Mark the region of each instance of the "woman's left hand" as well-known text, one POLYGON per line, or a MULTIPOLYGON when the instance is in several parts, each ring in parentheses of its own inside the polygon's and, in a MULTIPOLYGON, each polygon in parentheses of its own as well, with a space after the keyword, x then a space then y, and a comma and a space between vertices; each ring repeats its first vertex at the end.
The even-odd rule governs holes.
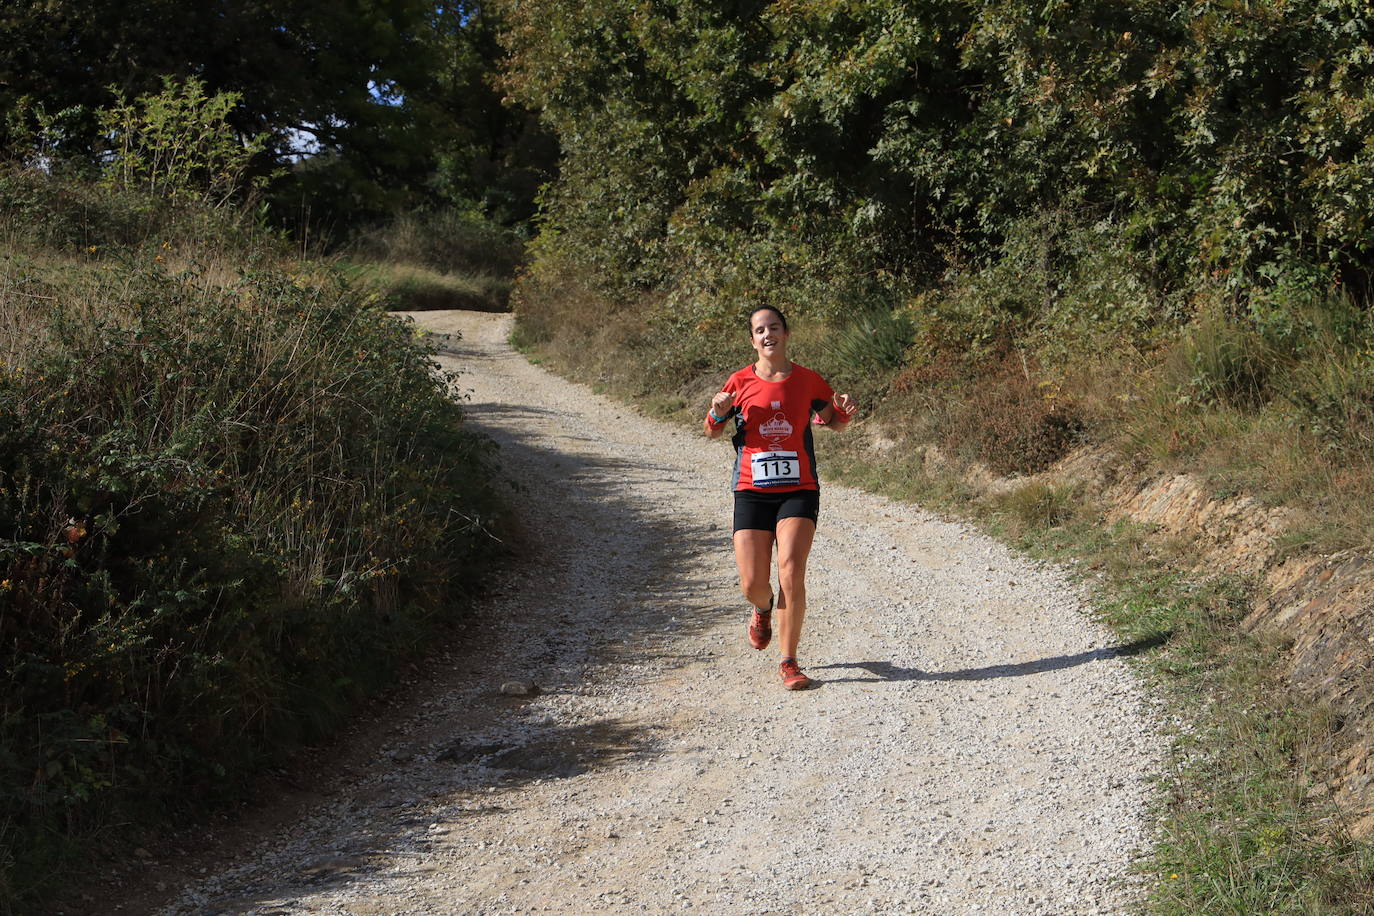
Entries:
POLYGON ((852 418, 858 409, 858 403, 848 394, 837 394, 832 400, 832 406, 836 411, 841 413, 848 418, 852 418))

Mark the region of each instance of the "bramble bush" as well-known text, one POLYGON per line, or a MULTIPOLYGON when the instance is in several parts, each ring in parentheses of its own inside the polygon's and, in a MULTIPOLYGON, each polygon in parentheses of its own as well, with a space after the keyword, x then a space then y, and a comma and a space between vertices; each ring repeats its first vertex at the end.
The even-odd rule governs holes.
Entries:
POLYGON ((334 724, 354 700, 383 681, 435 626, 455 617, 495 553, 498 512, 490 442, 470 432, 426 346, 366 293, 320 265, 291 265, 272 250, 203 250, 170 241, 61 256, 68 248, 5 256, 0 277, 0 644, 0 865, 0 907, 64 873, 69 845, 109 823, 234 795, 250 765, 334 724))

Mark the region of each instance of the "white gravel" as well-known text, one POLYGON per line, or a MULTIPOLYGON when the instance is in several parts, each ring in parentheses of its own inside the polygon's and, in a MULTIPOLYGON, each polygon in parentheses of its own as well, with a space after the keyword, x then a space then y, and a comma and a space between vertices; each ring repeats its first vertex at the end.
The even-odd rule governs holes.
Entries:
POLYGON ((1060 570, 1021 558, 968 528, 866 493, 823 484, 821 524, 812 556, 802 663, 820 686, 804 693, 781 689, 774 649, 755 653, 744 639, 748 610, 736 590, 729 532, 728 446, 652 420, 529 365, 505 345, 509 317, 448 311, 415 315, 424 326, 463 334, 449 345, 445 363, 463 370, 472 421, 501 441, 505 469, 524 483, 522 518, 535 553, 491 605, 500 636, 480 658, 466 658, 448 690, 397 716, 394 744, 303 820, 190 887, 165 913, 348 914, 704 913, 737 914, 967 913, 1026 914, 1121 913, 1138 899, 1128 869, 1152 835, 1149 782, 1166 749, 1149 700, 1105 629, 1089 620, 1081 593, 1060 570), (501 696, 503 682, 534 681, 542 690, 531 699, 501 696))

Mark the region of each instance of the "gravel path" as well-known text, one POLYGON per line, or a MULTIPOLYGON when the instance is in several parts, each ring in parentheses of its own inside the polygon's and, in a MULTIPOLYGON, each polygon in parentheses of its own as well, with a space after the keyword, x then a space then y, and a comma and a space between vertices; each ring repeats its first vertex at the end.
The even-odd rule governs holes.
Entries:
POLYGON ((496 636, 478 658, 455 657, 453 677, 417 706, 396 712, 391 740, 299 820, 285 825, 254 850, 195 881, 165 913, 345 914, 708 913, 732 914, 971 913, 1119 913, 1132 909, 1131 862, 1150 837, 1148 778, 1164 753, 1149 703, 1106 630, 1087 619, 1079 591, 1056 569, 1023 559, 961 525, 858 491, 826 486, 812 563, 801 661, 820 686, 794 694, 780 688, 773 649, 758 654, 745 642, 746 608, 736 591, 728 525, 728 446, 646 418, 530 365, 505 345, 509 317, 465 312, 416 314, 423 327, 455 333, 443 361, 462 370, 473 422, 500 441, 505 469, 523 483, 523 524, 534 553, 493 602, 496 636), (537 697, 502 697, 499 685, 516 677, 540 684, 537 697))

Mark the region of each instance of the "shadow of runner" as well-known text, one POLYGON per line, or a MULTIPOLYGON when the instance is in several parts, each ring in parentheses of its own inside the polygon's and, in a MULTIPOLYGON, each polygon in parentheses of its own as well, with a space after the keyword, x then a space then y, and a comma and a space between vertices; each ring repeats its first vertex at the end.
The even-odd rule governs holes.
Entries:
POLYGON ((1170 634, 1162 633, 1122 645, 1019 663, 987 666, 947 672, 929 672, 916 668, 904 668, 885 661, 862 661, 809 666, 809 670, 860 669, 874 676, 865 678, 858 677, 818 679, 818 683, 872 683, 882 681, 925 681, 940 682, 969 681, 1022 676, 1060 670, 1093 662, 1135 655, 1162 645, 1168 640, 1170 634))

